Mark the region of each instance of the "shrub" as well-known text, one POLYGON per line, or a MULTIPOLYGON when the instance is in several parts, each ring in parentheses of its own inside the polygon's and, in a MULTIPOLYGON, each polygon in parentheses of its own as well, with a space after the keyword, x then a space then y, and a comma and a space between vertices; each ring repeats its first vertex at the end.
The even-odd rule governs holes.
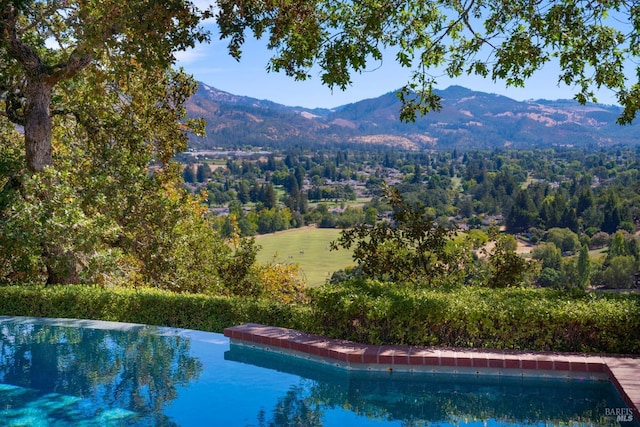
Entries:
POLYGON ((319 332, 332 337, 376 344, 431 345, 478 348, 617 353, 640 353, 640 295, 589 294, 577 297, 553 289, 517 288, 493 289, 474 287, 463 287, 446 291, 439 289, 418 289, 403 285, 367 280, 352 280, 339 285, 325 286, 314 290, 312 296, 313 317, 319 332))
POLYGON ((261 296, 266 298, 285 303, 301 303, 306 301, 307 297, 305 291, 305 281, 298 264, 283 264, 271 263, 257 266, 259 280, 263 290, 261 296))
POLYGON ((372 280, 354 279, 344 283, 329 285, 312 290, 311 304, 282 303, 268 298, 227 297, 196 294, 180 294, 154 289, 105 288, 92 286, 1 286, 0 313, 7 315, 91 319, 148 324, 220 332, 226 327, 246 323, 258 323, 296 329, 338 338, 373 344, 431 345, 476 348, 640 354, 640 294, 588 294, 577 297, 552 289, 520 288, 491 289, 476 287, 461 287, 449 290, 420 288, 405 284, 387 283, 372 280))
POLYGON ((562 274, 559 270, 552 268, 546 267, 541 270, 541 273, 538 279, 538 283, 544 287, 558 287, 562 282, 562 274))
POLYGON ((601 248, 609 245, 609 244, 611 240, 611 236, 607 233, 599 231, 600 232, 597 232, 591 237, 590 248, 595 249, 601 248))
POLYGON ((543 243, 534 248, 531 253, 531 257, 542 262, 542 268, 544 269, 548 268, 558 270, 561 268, 562 260, 562 256, 560 250, 556 245, 549 243, 543 243))
POLYGON ((563 252, 575 253, 581 246, 580 241, 576 233, 567 228, 552 228, 548 230, 547 237, 547 241, 554 244, 563 252))
POLYGON ((603 271, 602 280, 605 287, 612 288, 618 288, 627 289, 633 287, 635 283, 635 274, 637 270, 636 261, 634 257, 630 256, 616 256, 611 259, 608 267, 603 271))
POLYGON ((45 287, 35 286, 14 286, 0 287, 0 312, 4 315, 89 319, 136 323, 220 332, 226 327, 251 322, 298 329, 308 329, 309 310, 305 305, 287 304, 270 299, 259 299, 233 296, 229 297, 198 294, 181 294, 149 288, 143 289, 108 288, 82 285, 45 287))
POLYGON ((403 281, 426 284, 426 286, 456 283, 461 283, 465 270, 459 267, 470 259, 470 251, 453 249, 448 244, 455 233, 437 223, 425 205, 406 202, 396 187, 385 188, 384 199, 392 208, 392 220, 382 220, 373 225, 361 224, 350 229, 342 231, 338 241, 331 243, 332 249, 344 248, 349 249, 353 248, 353 257, 365 276, 376 279, 392 281, 403 281))

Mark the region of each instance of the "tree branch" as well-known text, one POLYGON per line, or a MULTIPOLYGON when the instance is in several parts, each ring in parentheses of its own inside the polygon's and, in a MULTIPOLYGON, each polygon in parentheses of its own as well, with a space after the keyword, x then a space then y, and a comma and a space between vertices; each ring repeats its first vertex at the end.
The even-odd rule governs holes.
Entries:
POLYGON ((4 41, 10 56, 17 60, 31 77, 43 78, 51 87, 60 81, 73 77, 85 68, 92 62, 93 58, 90 53, 82 53, 81 47, 77 47, 71 54, 67 62, 54 65, 55 66, 46 66, 34 50, 20 39, 17 30, 17 15, 16 10, 13 4, 7 3, 1 11, 0 18, 0 35, 4 41))
POLYGON ((38 73, 39 69, 43 66, 42 62, 36 53, 18 37, 16 28, 17 22, 17 15, 16 10, 13 4, 9 2, 5 2, 4 8, 0 11, 0 36, 4 40, 8 53, 22 65, 26 71, 30 74, 38 73))
POLYGON ((84 54, 80 53, 77 47, 71 54, 67 62, 53 66, 48 74, 47 81, 53 85, 63 80, 73 77, 85 68, 90 65, 93 60, 93 55, 86 53, 84 54))

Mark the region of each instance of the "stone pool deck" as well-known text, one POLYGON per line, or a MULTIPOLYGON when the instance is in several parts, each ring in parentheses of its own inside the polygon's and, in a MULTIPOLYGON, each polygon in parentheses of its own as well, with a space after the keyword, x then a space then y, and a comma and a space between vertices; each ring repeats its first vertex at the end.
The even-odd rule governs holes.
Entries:
POLYGON ((493 375, 555 377, 579 379, 598 379, 611 381, 634 414, 634 419, 640 419, 640 358, 557 353, 546 353, 457 349, 446 349, 426 347, 376 345, 367 345, 308 334, 299 331, 256 324, 245 324, 224 329, 224 334, 234 344, 249 346, 280 352, 348 369, 371 370, 438 372, 480 375, 493 375))

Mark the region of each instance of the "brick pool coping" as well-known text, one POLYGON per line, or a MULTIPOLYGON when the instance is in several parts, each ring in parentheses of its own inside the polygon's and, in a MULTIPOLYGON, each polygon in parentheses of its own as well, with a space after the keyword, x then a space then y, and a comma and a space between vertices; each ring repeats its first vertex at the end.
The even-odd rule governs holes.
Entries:
POLYGON ((523 352, 513 351, 456 349, 410 346, 366 345, 349 341, 332 339, 289 329, 255 324, 245 324, 224 329, 224 334, 234 344, 249 346, 280 352, 348 369, 361 370, 371 369, 375 370, 440 372, 482 375, 539 376, 550 376, 580 379, 599 379, 611 381, 626 403, 633 411, 634 419, 640 420, 640 358, 562 353, 523 352))

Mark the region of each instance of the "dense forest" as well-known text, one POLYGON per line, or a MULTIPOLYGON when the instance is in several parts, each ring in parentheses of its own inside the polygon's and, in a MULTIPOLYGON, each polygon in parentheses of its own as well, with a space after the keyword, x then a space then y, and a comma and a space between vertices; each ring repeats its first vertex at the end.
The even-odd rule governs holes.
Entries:
POLYGON ((224 237, 237 232, 245 237, 313 224, 319 227, 336 227, 345 229, 361 224, 373 226, 378 220, 391 217, 391 208, 383 196, 386 187, 390 185, 397 189, 407 206, 424 206, 426 215, 443 228, 474 236, 486 243, 491 228, 497 228, 532 248, 528 255, 541 268, 532 279, 538 285, 560 287, 573 286, 577 284, 615 288, 635 287, 635 276, 640 260, 640 246, 635 235, 640 215, 639 181, 640 153, 636 147, 603 148, 596 152, 574 149, 420 152, 382 150, 350 151, 311 151, 298 147, 282 151, 252 153, 248 151, 203 158, 190 153, 183 155, 185 185, 193 192, 205 191, 210 211, 216 214, 215 224, 224 237))

